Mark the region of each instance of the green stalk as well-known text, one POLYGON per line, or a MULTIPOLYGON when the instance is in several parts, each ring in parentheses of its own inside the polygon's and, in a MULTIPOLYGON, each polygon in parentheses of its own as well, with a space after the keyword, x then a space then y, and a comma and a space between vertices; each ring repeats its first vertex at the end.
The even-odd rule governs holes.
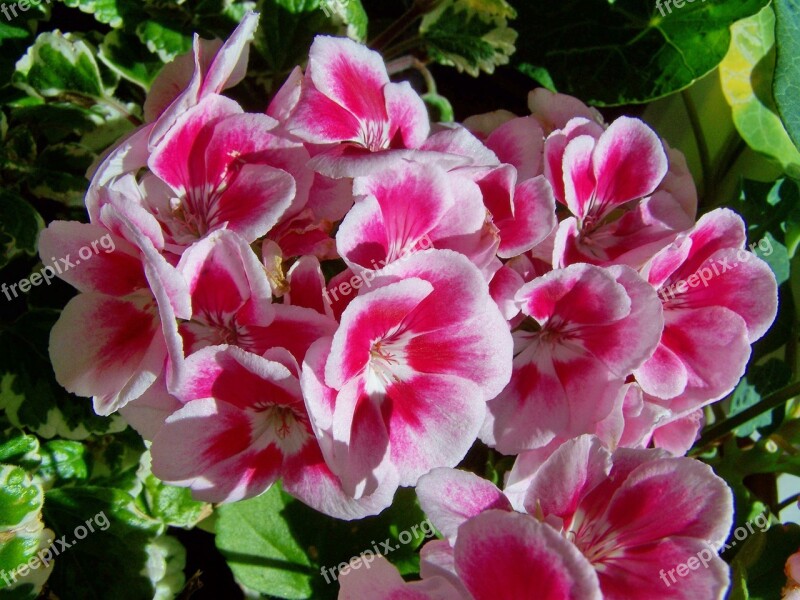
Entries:
POLYGON ((800 382, 796 382, 765 397, 761 401, 738 414, 732 416, 718 424, 714 424, 705 432, 697 442, 696 447, 701 448, 714 442, 733 431, 737 428, 762 414, 779 407, 800 394, 800 382))

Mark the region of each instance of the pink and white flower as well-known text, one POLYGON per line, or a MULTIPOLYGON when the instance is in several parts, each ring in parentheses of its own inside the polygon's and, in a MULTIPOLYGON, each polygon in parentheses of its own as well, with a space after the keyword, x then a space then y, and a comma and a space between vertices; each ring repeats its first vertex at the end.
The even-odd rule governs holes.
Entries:
POLYGON ((305 71, 296 67, 264 113, 248 113, 221 92, 243 78, 257 15, 249 12, 227 42, 194 40, 193 52, 163 69, 145 103, 146 123, 113 148, 94 169, 86 204, 91 224, 54 223, 41 235, 40 254, 47 265, 105 236, 115 247, 59 274, 78 290, 52 331, 50 350, 58 381, 73 393, 92 397, 99 415, 119 411, 152 444, 153 474, 210 502, 232 502, 259 495, 280 479, 283 489, 319 512, 346 520, 375 515, 390 505, 399 486, 418 486, 419 500, 446 539, 429 542, 421 552, 421 582, 406 582, 386 560, 342 577, 341 598, 520 599, 722 598, 728 569, 716 554, 731 524, 731 492, 707 465, 684 457, 703 425, 702 406, 730 392, 745 369, 752 343, 765 333, 777 311, 777 284, 768 266, 745 251, 745 226, 732 211, 714 210, 695 223, 697 194, 684 158, 638 119, 622 117, 607 126, 598 112, 572 97, 536 89, 528 99, 532 115, 521 117, 499 110, 456 124, 430 124, 424 102, 408 83, 393 83, 380 55, 348 39, 318 36, 305 71), (455 470, 479 438, 503 454, 519 454, 503 489, 468 472, 455 470), (709 566, 669 587, 662 574, 702 551, 709 566))
POLYGON ((395 567, 380 554, 369 566, 369 570, 349 570, 340 576, 340 585, 339 600, 360 600, 364 598, 391 598, 415 600, 464 600, 465 596, 444 577, 435 576, 428 578, 423 581, 406 582, 395 567))
POLYGON ((289 351, 298 362, 302 361, 308 348, 319 338, 333 335, 337 326, 335 321, 311 308, 287 304, 272 304, 271 288, 263 268, 246 242, 231 230, 218 230, 194 245, 182 257, 177 267, 186 280, 192 304, 192 318, 178 325, 188 355, 209 345, 230 344, 260 355, 274 348, 283 348, 289 351))
POLYGON ((626 378, 652 354, 658 342, 663 325, 660 303, 653 289, 630 268, 621 266, 603 268, 585 264, 579 264, 551 272, 523 286, 516 294, 515 301, 527 318, 514 333, 515 355, 511 380, 502 392, 488 404, 488 414, 480 438, 503 453, 512 454, 568 439, 584 433, 595 433, 624 395, 626 378))
POLYGON ((303 80, 299 97, 286 126, 287 131, 306 142, 319 145, 338 144, 315 158, 315 164, 328 159, 329 168, 320 170, 326 175, 337 177, 357 175, 359 158, 374 160, 370 153, 380 153, 393 149, 411 149, 419 147, 429 135, 430 126, 427 111, 422 100, 407 82, 395 83, 390 81, 384 62, 380 55, 349 39, 317 36, 310 50, 308 66, 303 80))
POLYGON ((264 491, 287 469, 306 444, 315 443, 309 427, 298 380, 286 366, 232 346, 212 346, 199 351, 186 359, 189 375, 173 392, 184 406, 168 417, 153 440, 152 450, 154 474, 166 482, 192 488, 196 498, 212 502, 233 501, 256 495, 264 491))
MULTIPOLYGON (((560 446, 553 452, 532 451, 519 455, 503 493, 492 484, 472 474, 440 468, 420 479, 418 490, 421 504, 435 526, 448 536, 454 564, 459 565, 459 548, 481 540, 469 538, 475 522, 487 515, 509 515, 521 530, 526 519, 570 541, 596 573, 603 598, 622 600, 660 598, 690 599, 699 598, 723 598, 728 584, 728 568, 716 552, 723 545, 732 523, 732 497, 729 488, 708 466, 692 459, 673 457, 661 450, 621 449, 611 453, 595 436, 581 436, 560 446), (708 568, 694 571, 677 585, 665 585, 664 578, 669 569, 702 552, 708 568), (511 506, 528 514, 511 513, 511 506)), ((437 541, 429 560, 440 567, 431 571, 448 571, 448 548, 437 541)), ((473 576, 485 585, 497 585, 497 580, 482 571, 473 576)))
POLYGON ((158 252, 164 248, 157 225, 147 213, 127 204, 126 198, 113 194, 101 214, 101 222, 108 226, 70 222, 54 222, 41 235, 38 248, 43 262, 80 292, 64 309, 50 336, 50 354, 58 382, 76 395, 94 397, 94 407, 97 414, 108 415, 145 393, 168 366, 168 356, 175 360, 182 355, 180 341, 173 331, 175 317, 188 318, 191 312, 184 282, 177 272, 158 252), (104 238, 113 241, 113 252, 98 254, 87 261, 77 260, 62 272, 58 259, 64 259, 71 263, 81 249, 104 238))
POLYGON ((651 285, 657 290, 664 307, 665 328, 655 354, 635 371, 636 379, 644 391, 669 408, 675 416, 687 415, 700 407, 729 393, 742 375, 750 355, 750 345, 763 335, 775 318, 777 311, 777 284, 771 269, 764 261, 745 250, 746 233, 741 218, 730 210, 718 209, 703 216, 692 230, 656 255, 643 270, 651 285))
POLYGON ((302 186, 307 194, 313 174, 304 169, 309 156, 302 146, 275 136, 272 131, 278 123, 268 116, 244 114, 238 104, 221 96, 211 95, 182 114, 164 138, 153 150, 148 161, 152 174, 143 181, 146 205, 163 226, 169 250, 177 254, 210 232, 224 227, 235 232, 251 243, 269 232, 292 205, 302 186))
POLYGON ((447 250, 432 250, 392 264, 376 273, 370 290, 363 289, 342 314, 340 327, 332 339, 322 340, 310 350, 303 372, 303 387, 310 414, 327 461, 354 498, 370 492, 383 478, 397 472, 400 485, 414 485, 420 476, 436 466, 457 465, 474 441, 485 416, 485 403, 502 389, 510 375, 511 339, 504 320, 489 295, 487 286, 477 269, 462 256, 447 250))
POLYGON ((209 95, 218 94, 240 82, 245 76, 249 50, 249 44, 258 25, 258 14, 248 11, 230 37, 223 42, 219 40, 204 40, 195 34, 192 52, 180 56, 164 67, 154 81, 144 105, 146 123, 132 132, 107 151, 102 158, 89 172, 92 182, 86 195, 86 205, 92 223, 99 217, 98 192, 121 175, 135 173, 146 166, 150 151, 166 134, 180 115, 209 95))
POLYGON ((187 358, 189 377, 180 382, 173 394, 182 404, 157 431, 151 448, 154 474, 172 484, 191 488, 195 498, 211 502, 232 502, 260 494, 282 477, 285 489, 316 509, 339 518, 359 518, 379 512, 391 503, 395 488, 390 481, 372 494, 355 501, 344 494, 341 485, 324 463, 306 411, 298 377, 297 363, 283 350, 272 351, 262 357, 233 346, 210 346, 187 358))
POLYGON ((692 226, 692 219, 680 201, 667 191, 658 189, 668 172, 667 155, 662 142, 652 130, 639 120, 622 116, 605 129, 595 121, 579 118, 571 119, 565 127, 550 134, 545 145, 545 174, 555 190, 556 199, 565 204, 573 216, 561 222, 556 236, 553 261, 556 267, 581 262, 596 264, 624 264, 638 268, 659 250, 674 240, 678 233, 692 226), (613 214, 620 209, 624 211, 619 217, 613 214))
POLYGON ((391 169, 355 179, 352 189, 358 200, 343 221, 337 234, 337 249, 342 257, 354 271, 375 270, 418 251, 434 248, 455 250, 465 255, 483 272, 496 270, 499 265, 496 258, 497 238, 486 233, 486 212, 479 187, 468 179, 452 174, 435 165, 425 165, 399 160, 391 169))
POLYGON ((423 581, 406 583, 393 566, 380 557, 373 566, 378 565, 377 571, 350 571, 341 578, 340 600, 354 600, 367 597, 384 598, 404 598, 424 600, 529 600, 533 592, 538 600, 602 600, 597 576, 590 564, 573 545, 548 526, 526 515, 517 513, 489 510, 461 524, 459 537, 449 556, 441 557, 425 551, 433 542, 423 548, 422 559, 423 581), (444 567, 439 561, 440 557, 448 562, 444 567))

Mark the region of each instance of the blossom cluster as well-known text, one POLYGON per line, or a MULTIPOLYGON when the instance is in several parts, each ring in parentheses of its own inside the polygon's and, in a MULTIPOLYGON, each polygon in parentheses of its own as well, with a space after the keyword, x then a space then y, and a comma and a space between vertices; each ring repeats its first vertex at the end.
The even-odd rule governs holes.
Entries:
POLYGON ((59 275, 78 290, 52 331, 50 352, 59 383, 76 395, 92 397, 97 414, 119 413, 151 443, 154 475, 209 502, 231 502, 260 494, 279 479, 287 492, 323 513, 347 520, 376 514, 390 505, 399 486, 414 486, 433 523, 447 537, 422 548, 422 582, 406 583, 387 561, 342 577, 342 598, 384 597, 471 598, 543 598, 722 597, 728 570, 720 559, 666 593, 657 573, 708 546, 721 547, 731 524, 731 493, 709 468, 684 456, 703 424, 702 407, 728 394, 744 372, 752 343, 765 333, 777 313, 777 282, 762 259, 735 262, 746 241, 744 223, 734 212, 720 208, 697 218, 697 194, 684 158, 639 119, 622 117, 610 122, 575 98, 537 88, 529 95, 530 116, 502 111, 471 117, 462 124, 431 124, 424 102, 407 82, 392 82, 380 55, 346 38, 316 37, 305 69, 295 69, 263 114, 249 113, 222 92, 243 79, 256 16, 250 13, 226 42, 195 39, 193 51, 168 65, 153 84, 145 105, 146 123, 109 150, 93 169, 86 202, 90 223, 55 222, 40 236, 41 259, 66 255, 103 236, 111 236, 116 249, 59 275), (456 468, 477 440, 517 460, 503 489, 456 468), (726 262, 736 263, 698 286, 673 285, 726 262))

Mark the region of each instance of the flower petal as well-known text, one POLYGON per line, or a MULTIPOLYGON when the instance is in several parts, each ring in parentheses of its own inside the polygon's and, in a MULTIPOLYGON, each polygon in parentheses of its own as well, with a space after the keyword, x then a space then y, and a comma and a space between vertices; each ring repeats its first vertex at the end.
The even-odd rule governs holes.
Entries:
POLYGON ((273 445, 259 448, 254 446, 253 423, 246 413, 227 403, 210 398, 192 401, 169 417, 156 436, 151 447, 153 472, 158 478, 175 485, 192 488, 194 498, 210 502, 232 502, 263 493, 279 476, 282 458, 280 451, 273 445))
POLYGON ((574 546, 549 526, 538 522, 531 516, 494 510, 482 513, 460 527, 458 540, 455 546, 455 565, 460 577, 475 600, 530 600, 532 590, 536 590, 536 600, 600 600, 602 596, 596 574, 589 563, 574 546))
MULTIPOLYGON (((91 293, 77 295, 69 302, 51 331, 50 342, 50 355, 58 382, 70 392, 83 396, 103 396, 119 393, 128 382, 142 373, 147 375, 147 381, 138 386, 139 396, 152 384, 163 368, 166 350, 157 313, 150 305, 153 301, 145 296, 118 298, 91 293), (92 323, 91 335, 87 335, 86 323, 92 323)), ((108 406, 103 412, 109 414, 119 406, 108 406)))
POLYGON ((594 175, 597 182, 596 196, 598 203, 607 208, 650 195, 662 181, 668 170, 667 157, 662 143, 657 134, 640 120, 627 117, 620 117, 612 123, 599 139, 592 158, 594 175))
POLYGON ((119 297, 148 287, 142 262, 136 247, 125 240, 113 235, 106 229, 97 225, 63 221, 54 221, 41 234, 39 240, 39 254, 44 264, 52 268, 61 278, 80 291, 87 292, 91 291, 119 297), (85 247, 92 251, 89 259, 80 259, 79 254, 85 247))
POLYGON ((458 527, 471 518, 489 509, 512 510, 511 504, 499 489, 492 483, 469 472, 446 468, 436 468, 420 478, 417 485, 417 494, 422 508, 432 521, 434 525, 452 544, 456 540, 458 527))
POLYGON ((462 596, 448 581, 440 577, 433 577, 426 580, 407 583, 396 568, 387 559, 379 555, 371 563, 365 563, 368 569, 360 570, 362 562, 352 563, 340 576, 340 585, 339 600, 362 600, 366 598, 375 598, 397 600, 463 600, 462 596))

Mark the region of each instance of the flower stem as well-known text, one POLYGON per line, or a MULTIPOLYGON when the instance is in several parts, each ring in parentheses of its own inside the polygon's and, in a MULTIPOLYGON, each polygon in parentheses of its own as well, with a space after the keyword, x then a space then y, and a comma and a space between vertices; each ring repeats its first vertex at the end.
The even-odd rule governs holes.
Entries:
POLYGON ((800 498, 797 494, 789 497, 780 502, 776 507, 776 513, 775 511, 776 516, 786 508, 797 502, 800 498))
POLYGON ((800 382, 796 382, 767 396, 757 403, 742 412, 732 416, 718 424, 713 424, 701 437, 695 446, 699 448, 706 446, 726 435, 747 422, 767 412, 779 407, 800 394, 800 382))
POLYGON ((408 55, 387 63, 387 71, 390 76, 412 69, 416 70, 420 73, 424 80, 427 88, 427 93, 432 94, 437 93, 437 87, 432 74, 425 64, 415 57, 408 55))
POLYGON ((136 127, 143 124, 142 120, 128 111, 124 105, 113 97, 107 96, 98 97, 76 92, 67 92, 61 95, 61 99, 68 101, 88 109, 97 104, 103 104, 119 114, 136 127))
POLYGON ((704 135, 695 103, 688 90, 683 90, 681 94, 694 135, 699 155, 703 177, 703 188, 701 196, 704 198, 715 191, 711 186, 710 178, 712 174, 710 163, 710 157, 707 142, 704 135))
POLYGON ((367 44, 374 50, 381 51, 406 31, 415 21, 434 9, 441 0, 415 0, 411 7, 400 17, 385 30, 375 38, 367 44))

